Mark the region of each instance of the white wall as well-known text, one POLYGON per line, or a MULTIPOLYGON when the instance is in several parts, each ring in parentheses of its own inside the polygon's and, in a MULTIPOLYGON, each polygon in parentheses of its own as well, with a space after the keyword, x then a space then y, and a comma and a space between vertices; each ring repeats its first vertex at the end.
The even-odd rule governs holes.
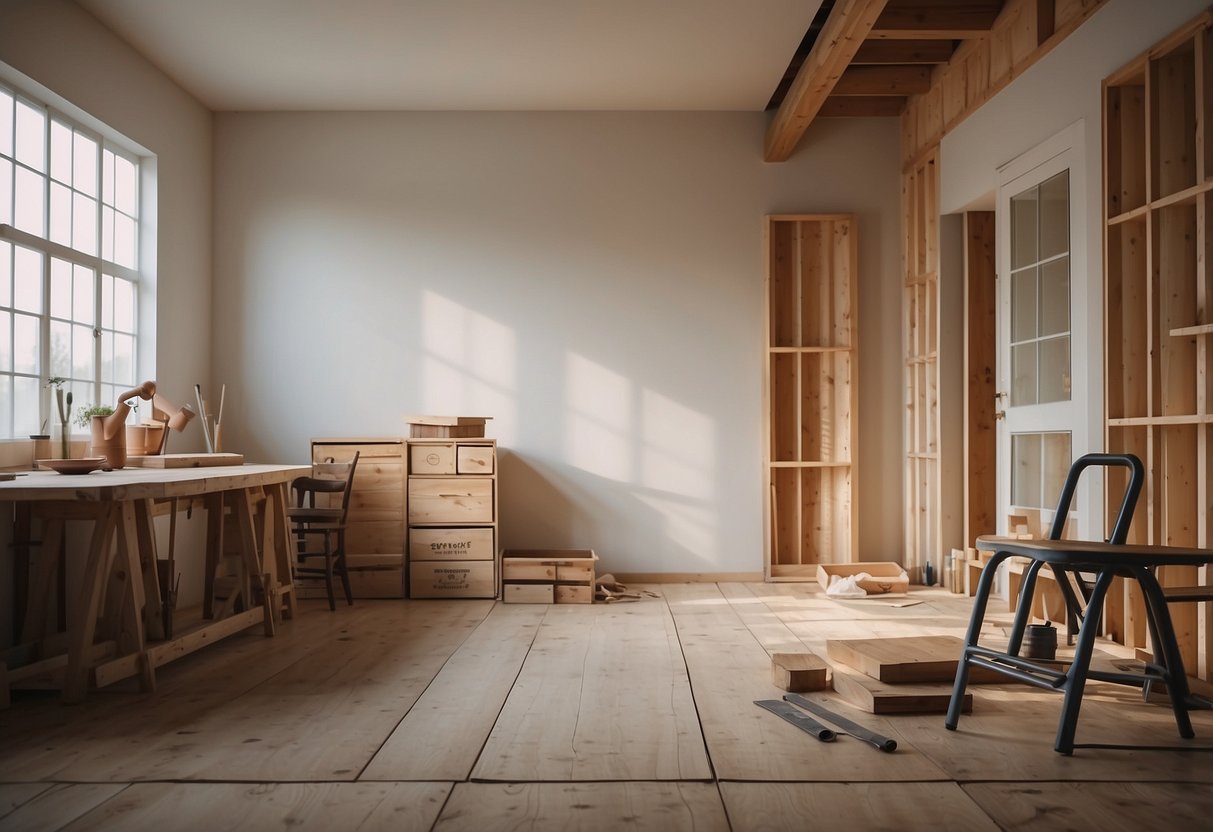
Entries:
POLYGON ((762 567, 763 215, 770 212, 855 211, 860 217, 861 300, 860 549, 863 558, 900 558, 900 384, 897 130, 895 120, 821 121, 792 162, 769 166, 761 161, 764 115, 708 113, 404 113, 217 114, 215 118, 215 381, 228 384, 225 441, 257 458, 304 461, 313 435, 402 435, 404 412, 492 415, 489 432, 502 446, 500 502, 503 546, 594 547, 610 570, 629 572, 758 572, 762 567))
MULTIPOLYGON (((156 156, 150 167, 157 181, 158 201, 142 206, 155 217, 154 234, 144 243, 157 253, 157 270, 151 275, 154 316, 159 322, 159 339, 145 329, 140 335, 155 347, 140 370, 157 376, 166 395, 184 400, 194 381, 209 382, 210 367, 212 116, 206 108, 77 6, 64 0, 0 0, 0 63, 38 83, 58 97, 92 115, 156 156)), ((10 644, 11 576, 8 522, 0 525, 0 644, 10 644)), ((189 570, 190 560, 198 555, 200 524, 196 516, 193 523, 178 526, 182 539, 178 552, 191 574, 183 580, 183 594, 194 593, 198 570, 189 570)), ((172 440, 179 451, 202 446, 198 434, 172 440)))

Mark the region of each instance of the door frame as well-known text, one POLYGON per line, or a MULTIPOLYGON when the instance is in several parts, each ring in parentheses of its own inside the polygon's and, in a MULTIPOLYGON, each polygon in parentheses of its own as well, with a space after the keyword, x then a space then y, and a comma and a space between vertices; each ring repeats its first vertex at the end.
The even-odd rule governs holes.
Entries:
MULTIPOLYGON (((1102 358, 1091 349, 1091 343, 1102 343, 1102 317, 1098 279, 1092 278, 1088 232, 1087 154, 1084 119, 1078 121, 997 169, 996 250, 998 290, 998 312, 996 320, 997 390, 1008 395, 999 404, 1009 404, 1009 333, 1005 332, 1008 316, 1010 265, 1009 249, 1010 197, 1033 185, 1065 169, 1069 169, 1070 213, 1070 341, 1071 399, 1068 405, 1073 458, 1103 447, 1100 420, 1102 416, 1102 358)), ((1076 495, 1080 508, 1073 531, 1079 538, 1094 539, 1102 535, 1102 473, 1094 467, 1083 476, 1076 495)), ((999 533, 1006 534, 1010 497, 1010 432, 1005 418, 997 421, 997 521, 999 533)))

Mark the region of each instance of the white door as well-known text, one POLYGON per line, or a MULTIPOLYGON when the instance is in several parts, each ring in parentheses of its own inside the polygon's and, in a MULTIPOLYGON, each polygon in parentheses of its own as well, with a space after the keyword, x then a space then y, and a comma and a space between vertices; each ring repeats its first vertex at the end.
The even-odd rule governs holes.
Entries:
MULTIPOLYGON (((1007 517, 1013 513, 1039 520, 1040 534, 1047 534, 1061 487, 1073 459, 1091 449, 1090 421, 1093 374, 1086 342, 1090 319, 1086 279, 1081 150, 1081 123, 1001 169, 997 205, 997 232, 999 300, 998 332, 999 420, 998 463, 1000 532, 1007 532, 1007 517)), ((1071 508, 1072 534, 1088 537, 1099 482, 1088 472, 1071 508)))

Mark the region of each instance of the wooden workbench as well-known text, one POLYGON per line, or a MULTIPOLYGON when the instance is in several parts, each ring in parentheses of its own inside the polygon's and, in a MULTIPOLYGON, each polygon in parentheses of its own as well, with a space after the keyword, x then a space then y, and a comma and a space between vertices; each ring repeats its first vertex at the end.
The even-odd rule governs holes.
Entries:
POLYGON ((287 483, 309 470, 307 466, 252 464, 190 469, 120 469, 73 476, 38 470, 0 484, 0 502, 16 502, 20 512, 41 521, 41 540, 37 543, 18 534, 14 544, 32 554, 28 603, 16 653, 19 666, 7 668, 10 684, 23 678, 63 672, 63 701, 76 702, 84 696, 91 673, 98 687, 137 674, 145 691, 154 688, 154 668, 212 642, 262 622, 269 637, 285 604, 288 618, 295 610, 287 520, 287 483), (208 510, 203 618, 199 626, 165 640, 152 519, 155 515, 181 510, 199 503, 208 510), (47 612, 59 567, 59 552, 68 519, 90 521, 93 527, 77 596, 70 599, 66 634, 46 635, 47 612), (228 603, 216 611, 214 587, 216 569, 224 553, 224 515, 230 513, 237 535, 232 548, 239 554, 241 612, 228 603))

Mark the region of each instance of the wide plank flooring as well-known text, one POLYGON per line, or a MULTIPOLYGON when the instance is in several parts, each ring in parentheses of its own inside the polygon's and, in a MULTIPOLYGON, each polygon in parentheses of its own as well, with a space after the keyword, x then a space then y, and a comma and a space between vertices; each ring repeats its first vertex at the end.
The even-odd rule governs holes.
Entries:
MULTIPOLYGON (((1061 696, 1015 684, 974 686, 974 709, 949 733, 941 715, 874 716, 851 707, 830 691, 812 697, 899 743, 889 755, 846 736, 824 745, 752 704, 782 695, 771 683, 769 654, 810 649, 824 657, 826 639, 964 634, 969 600, 937 590, 914 590, 912 607, 881 600, 835 602, 805 584, 696 583, 650 586, 658 597, 613 605, 517 606, 481 601, 361 601, 330 614, 324 602, 310 602, 271 639, 255 628, 159 669, 157 692, 142 695, 131 681, 90 693, 83 705, 63 706, 53 692, 14 691, 12 707, 0 712, 0 830, 248 828, 450 830, 801 830, 815 828, 914 830, 1196 828, 1213 814, 1213 712, 1194 712, 1195 740, 1180 740, 1168 707, 1116 686, 1092 684, 1084 701, 1074 757, 1052 752, 1061 696)), ((1010 617, 996 614, 987 627, 996 639, 1010 617)))

